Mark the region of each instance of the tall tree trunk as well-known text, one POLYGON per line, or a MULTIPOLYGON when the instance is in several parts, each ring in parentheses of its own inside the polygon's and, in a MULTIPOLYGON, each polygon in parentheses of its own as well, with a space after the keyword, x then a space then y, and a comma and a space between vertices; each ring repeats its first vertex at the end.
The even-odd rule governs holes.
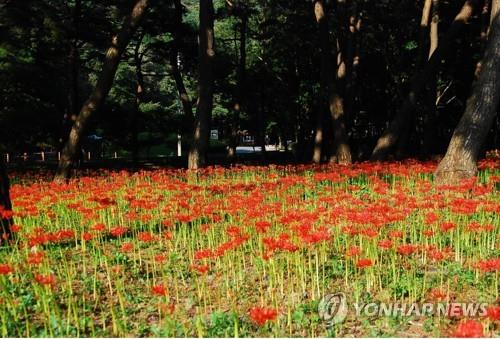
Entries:
POLYGON ((173 36, 173 42, 170 55, 170 63, 172 75, 174 79, 185 117, 185 126, 189 126, 191 130, 194 122, 194 118, 191 100, 186 89, 179 66, 178 60, 182 39, 182 31, 181 31, 183 20, 183 12, 181 0, 174 0, 175 10, 175 22, 173 36))
POLYGON ((480 149, 488 133, 492 123, 496 115, 500 98, 500 15, 497 14, 491 25, 490 35, 485 52, 480 73, 473 87, 472 93, 467 102, 465 111, 453 134, 445 156, 441 161, 435 173, 435 183, 440 184, 458 184, 461 180, 473 177, 477 172, 477 161, 480 149))
POLYGON ((64 146, 55 179, 62 180, 69 178, 71 167, 77 155, 84 132, 93 113, 100 109, 112 86, 115 74, 122 55, 132 36, 139 25, 141 20, 145 13, 148 6, 148 0, 137 0, 130 16, 126 19, 124 24, 119 33, 112 38, 111 44, 107 51, 100 76, 95 87, 90 96, 83 105, 71 129, 68 140, 64 146))
POLYGON ((210 125, 213 102, 213 87, 214 83, 213 74, 213 66, 215 54, 214 19, 213 0, 200 0, 199 21, 200 21, 199 36, 199 52, 200 56, 199 67, 199 82, 198 89, 199 95, 197 103, 197 109, 194 127, 193 140, 189 153, 188 160, 188 165, 189 169, 197 169, 205 166, 207 153, 209 145, 210 129, 210 125))
MULTIPOLYGON (((333 85, 333 73, 330 66, 330 53, 329 51, 330 47, 329 40, 328 23, 325 11, 323 0, 315 0, 313 6, 315 17, 318 27, 318 32, 320 41, 321 55, 321 103, 325 102, 324 98, 328 98, 330 90, 329 86, 333 85)), ((324 106, 320 105, 317 110, 315 133, 314 134, 314 144, 312 161, 317 164, 321 162, 322 158, 322 151, 324 139, 324 106)))
POLYGON ((9 181, 8 177, 5 163, 3 157, 0 160, 0 229, 1 233, 0 244, 4 239, 8 239, 12 235, 10 226, 12 225, 12 220, 11 211, 12 207, 9 192, 9 181))
MULTIPOLYGON (((326 13, 323 0, 316 0, 314 3, 314 10, 315 16, 318 26, 321 51, 321 80, 322 98, 327 98, 329 111, 333 122, 333 153, 338 162, 351 162, 350 150, 347 141, 347 135, 345 125, 344 106, 343 97, 337 92, 337 88, 335 82, 335 74, 332 70, 331 63, 330 43, 326 13)), ((321 106, 318 111, 316 125, 314 140, 313 161, 315 163, 321 162, 322 156, 322 149, 324 140, 324 128, 323 124, 324 110, 321 106)), ((345 61, 339 46, 337 55, 338 65, 337 73, 339 78, 343 81, 345 77, 345 61)))
POLYGON ((359 66, 360 58, 360 31, 362 23, 361 15, 361 11, 358 12, 358 8, 357 3, 353 3, 349 20, 349 26, 348 59, 347 57, 349 67, 346 76, 345 102, 346 110, 350 117, 353 113, 355 97, 355 89, 357 86, 357 70, 359 66))
POLYGON ((78 44, 79 42, 79 27, 81 8, 81 0, 76 0, 73 9, 73 28, 70 48, 68 57, 69 73, 69 77, 68 106, 63 117, 61 133, 59 140, 60 147, 62 148, 67 140, 68 135, 72 125, 76 119, 78 113, 79 91, 78 81, 80 57, 78 44))
POLYGON ((338 29, 339 33, 339 37, 337 40, 337 66, 335 82, 330 85, 329 106, 330 114, 332 119, 333 137, 332 151, 330 157, 330 162, 337 162, 341 164, 351 164, 352 158, 348 139, 346 122, 348 113, 347 109, 350 107, 346 99, 347 88, 350 84, 352 73, 355 43, 355 25, 357 14, 357 5, 355 1, 352 2, 352 15, 348 15, 346 9, 346 4, 344 0, 338 0, 338 13, 340 25, 338 29), (350 24, 352 19, 353 25, 350 24))
POLYGON ((144 76, 142 70, 142 60, 143 56, 140 52, 140 47, 145 34, 146 33, 142 32, 139 37, 137 41, 136 45, 134 49, 134 58, 136 78, 136 91, 134 107, 131 130, 132 132, 132 160, 134 165, 137 165, 138 160, 139 144, 138 136, 139 130, 139 120, 141 112, 140 107, 141 103, 143 102, 145 85, 144 87, 144 76))
MULTIPOLYGON (((435 74, 430 80, 428 89, 425 100, 426 102, 424 116, 424 127, 421 152, 421 156, 425 157, 430 154, 433 147, 433 140, 437 134, 436 124, 437 102, 437 82, 438 74, 435 74)), ((438 45, 439 4, 439 0, 432 0, 432 17, 430 26, 430 43, 428 56, 429 60, 435 51, 438 45)))
POLYGON ((495 19, 500 10, 500 0, 492 0, 491 8, 490 21, 491 22, 490 25, 492 26, 495 19))
POLYGON ((469 19, 472 15, 480 0, 467 0, 459 13, 455 18, 446 34, 443 38, 423 69, 416 74, 412 79, 410 91, 387 129, 378 140, 371 157, 372 160, 384 160, 405 130, 407 125, 413 117, 418 96, 421 94, 430 79, 435 75, 438 70, 442 60, 446 58, 452 48, 455 40, 459 35, 469 19))
POLYGON ((429 29, 429 20, 431 13, 432 4, 432 0, 425 0, 424 5, 422 11, 420 26, 419 35, 419 42, 418 49, 419 47, 419 52, 417 60, 417 69, 420 69, 426 60, 426 54, 427 48, 425 48, 427 36, 429 29))
POLYGON ((233 108, 233 116, 231 130, 231 139, 228 151, 228 158, 233 160, 236 155, 236 148, 238 144, 239 134, 238 136, 240 115, 242 108, 244 104, 246 75, 246 35, 248 20, 248 16, 246 8, 239 4, 238 9, 238 13, 241 18, 239 37, 239 58, 237 74, 237 85, 234 105, 233 108))

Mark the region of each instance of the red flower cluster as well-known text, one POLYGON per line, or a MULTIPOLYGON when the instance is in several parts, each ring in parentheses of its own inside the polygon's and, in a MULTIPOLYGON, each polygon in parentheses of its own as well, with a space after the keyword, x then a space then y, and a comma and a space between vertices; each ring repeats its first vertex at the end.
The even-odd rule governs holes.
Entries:
POLYGON ((373 265, 373 261, 372 260, 367 258, 362 258, 364 259, 359 259, 356 264, 356 267, 359 268, 364 268, 369 267, 373 265))
POLYGON ((39 283, 40 284, 53 287, 54 285, 55 287, 56 280, 55 276, 52 274, 48 274, 44 275, 40 274, 36 274, 35 277, 35 281, 39 283))
POLYGON ((481 271, 486 272, 491 272, 495 271, 500 270, 500 258, 490 258, 492 259, 483 260, 478 263, 477 266, 481 271))
POLYGON ((278 313, 275 309, 263 307, 252 307, 249 311, 249 315, 253 322, 260 326, 264 325, 267 321, 272 321, 276 319, 278 313))
POLYGON ((461 338, 477 338, 484 337, 483 327, 481 323, 475 320, 466 320, 461 322, 460 322, 453 336, 461 338))
POLYGON ((7 264, 0 264, 0 275, 5 275, 9 274, 13 272, 13 270, 11 266, 7 264))
POLYGON ((157 285, 153 285, 151 289, 151 290, 154 295, 160 296, 164 296, 168 295, 168 291, 166 287, 163 285, 159 284, 157 285))
POLYGON ((269 237, 263 239, 264 246, 266 247, 267 251, 271 253, 277 251, 282 251, 293 252, 297 250, 298 250, 298 246, 292 243, 289 239, 290 239, 290 235, 284 233, 280 235, 277 239, 269 237))

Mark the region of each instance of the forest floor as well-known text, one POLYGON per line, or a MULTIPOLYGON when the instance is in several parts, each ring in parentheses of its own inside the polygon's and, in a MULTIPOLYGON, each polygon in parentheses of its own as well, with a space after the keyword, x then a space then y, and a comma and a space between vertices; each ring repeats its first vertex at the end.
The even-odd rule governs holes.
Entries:
POLYGON ((481 162, 479 176, 456 187, 435 187, 432 182, 435 162, 363 163, 350 166, 310 165, 237 166, 230 168, 209 168, 197 173, 179 169, 156 169, 137 171, 90 170, 66 184, 53 184, 48 173, 36 171, 11 172, 11 193, 14 209, 14 239, 0 248, 0 332, 2 336, 266 336, 468 336, 472 335, 499 336, 499 292, 500 160, 490 159, 481 162), (444 314, 380 314, 372 309, 395 303, 408 305, 439 304, 479 305, 475 313, 463 308, 446 310, 444 314))

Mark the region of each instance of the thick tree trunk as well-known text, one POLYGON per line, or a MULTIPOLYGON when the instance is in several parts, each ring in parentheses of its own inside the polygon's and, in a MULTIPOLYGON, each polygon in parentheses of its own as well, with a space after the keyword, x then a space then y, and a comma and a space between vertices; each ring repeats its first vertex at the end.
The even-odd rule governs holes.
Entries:
MULTIPOLYGON (((320 42, 321 54, 321 102, 325 102, 324 98, 328 98, 330 89, 329 88, 333 83, 333 73, 330 66, 330 61, 328 24, 323 0, 315 0, 313 7, 316 21, 318 25, 318 30, 320 42)), ((319 105, 321 106, 317 109, 316 124, 314 136, 314 144, 312 161, 317 164, 321 162, 322 158, 322 153, 324 138, 324 105, 319 105)))
POLYGON ((495 19, 500 10, 500 0, 492 0, 491 8, 490 21, 490 25, 492 26, 495 19))
POLYGON ((79 26, 81 7, 81 0, 76 0, 73 9, 73 29, 71 43, 68 58, 69 85, 68 94, 68 105, 65 113, 63 117, 61 133, 59 140, 59 147, 62 148, 67 140, 68 135, 72 125, 76 119, 78 113, 79 91, 78 81, 80 57, 78 44, 79 40, 79 26))
POLYGON ((11 228, 12 222, 11 209, 12 209, 9 192, 9 181, 5 164, 3 157, 0 160, 0 228, 1 234, 0 243, 5 239, 9 239, 11 235, 11 228))
POLYGON ((170 57, 170 64, 172 73, 176 86, 185 116, 185 120, 184 124, 190 128, 193 126, 194 120, 193 110, 191 100, 187 92, 178 63, 178 58, 179 56, 182 38, 182 34, 181 30, 183 19, 182 4, 180 0, 174 0, 175 10, 175 24, 173 36, 173 42, 170 57))
POLYGON ((459 13, 455 18, 446 34, 443 38, 423 69, 416 74, 412 80, 410 90, 403 103, 387 129, 378 140, 371 157, 372 160, 384 160, 401 136, 403 132, 407 130, 407 126, 413 117, 418 96, 421 94, 428 82, 436 73, 440 65, 442 60, 446 58, 452 48, 454 42, 473 13, 478 4, 479 0, 467 0, 459 13))
POLYGON ((361 17, 361 12, 359 11, 356 1, 352 5, 351 14, 349 21, 349 29, 348 52, 347 62, 348 68, 346 76, 345 101, 345 105, 348 116, 351 116, 353 112, 355 99, 355 89, 357 86, 357 70, 359 66, 360 58, 360 31, 362 22, 361 17))
POLYGON ((197 103, 197 109, 194 127, 193 139, 188 158, 188 165, 189 169, 197 169, 206 166, 206 157, 209 145, 210 125, 213 102, 213 66, 215 54, 214 19, 214 9, 212 0, 200 0, 200 8, 199 17, 200 21, 199 36, 199 52, 200 56, 199 69, 199 83, 198 87, 199 95, 197 103))
MULTIPOLYGON (((344 105, 344 99, 337 91, 335 80, 335 74, 332 69, 331 64, 330 43, 327 19, 323 0, 316 0, 314 3, 314 13, 318 26, 321 51, 321 81, 322 97, 328 99, 328 106, 333 124, 333 153, 337 162, 351 162, 350 150, 347 141, 347 135, 345 126, 344 105)), ((313 163, 321 163, 324 138, 324 128, 323 124, 324 120, 323 108, 321 106, 318 111, 314 138, 313 163)), ((337 72, 338 76, 343 82, 345 79, 345 62, 339 47, 338 56, 338 67, 337 72)))
POLYGON ((131 14, 126 20, 121 30, 112 40, 111 45, 107 50, 101 73, 98 79, 96 86, 88 99, 83 105, 72 127, 67 141, 63 149, 55 180, 64 180, 70 176, 71 167, 77 155, 84 132, 93 113, 100 109, 113 83, 114 78, 121 56, 135 31, 139 25, 142 18, 148 6, 148 0, 137 0, 131 14))
POLYGON ((446 155, 441 161, 435 173, 435 183, 440 184, 458 184, 461 180, 473 177, 477 172, 477 161, 480 149, 488 133, 492 123, 496 115, 500 98, 500 15, 497 14, 491 25, 489 40, 485 52, 480 73, 473 87, 472 93, 467 102, 465 111, 451 139, 446 155))
POLYGON ((239 14, 241 18, 239 37, 239 60, 237 74, 237 85, 234 105, 233 106, 233 116, 231 130, 231 139, 228 151, 228 158, 231 160, 235 158, 236 154, 236 148, 238 144, 239 134, 238 136, 240 115, 244 102, 245 91, 246 71, 246 35, 248 20, 246 9, 242 7, 239 7, 239 14))
MULTIPOLYGON (((436 105, 437 93, 437 84, 438 74, 435 74, 430 80, 425 99, 426 102, 424 116, 424 130, 420 153, 422 157, 428 156, 433 148, 433 140, 437 134, 436 123, 436 115, 437 109, 436 105)), ((428 56, 429 60, 435 51, 438 45, 439 40, 438 37, 439 11, 439 0, 432 0, 432 16, 429 35, 430 39, 430 43, 428 56)))
POLYGON ((419 42, 418 49, 419 47, 419 52, 417 60, 417 69, 420 69, 426 60, 426 54, 427 48, 425 48, 427 36, 429 29, 429 20, 431 13, 432 4, 432 0, 425 0, 424 5, 422 11, 420 26, 419 35, 419 42))

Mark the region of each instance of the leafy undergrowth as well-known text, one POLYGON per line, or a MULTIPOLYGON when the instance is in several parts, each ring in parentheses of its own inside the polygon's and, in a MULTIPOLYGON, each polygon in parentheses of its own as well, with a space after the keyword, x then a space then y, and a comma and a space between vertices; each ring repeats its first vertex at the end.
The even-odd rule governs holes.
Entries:
POLYGON ((351 166, 289 166, 213 168, 197 173, 179 170, 155 170, 136 173, 99 171, 64 184, 53 184, 48 176, 30 174, 14 175, 11 193, 14 207, 15 237, 0 251, 0 333, 5 336, 397 336, 498 335, 499 308, 498 303, 500 180, 500 164, 497 159, 481 162, 479 177, 455 187, 434 187, 431 174, 436 164, 415 162, 374 164, 363 163, 351 166), (349 307, 345 321, 329 326, 318 312, 318 305, 323 295, 344 292, 349 303, 389 302, 471 302, 488 304, 487 313, 467 321, 463 315, 433 316, 359 316, 349 307))

